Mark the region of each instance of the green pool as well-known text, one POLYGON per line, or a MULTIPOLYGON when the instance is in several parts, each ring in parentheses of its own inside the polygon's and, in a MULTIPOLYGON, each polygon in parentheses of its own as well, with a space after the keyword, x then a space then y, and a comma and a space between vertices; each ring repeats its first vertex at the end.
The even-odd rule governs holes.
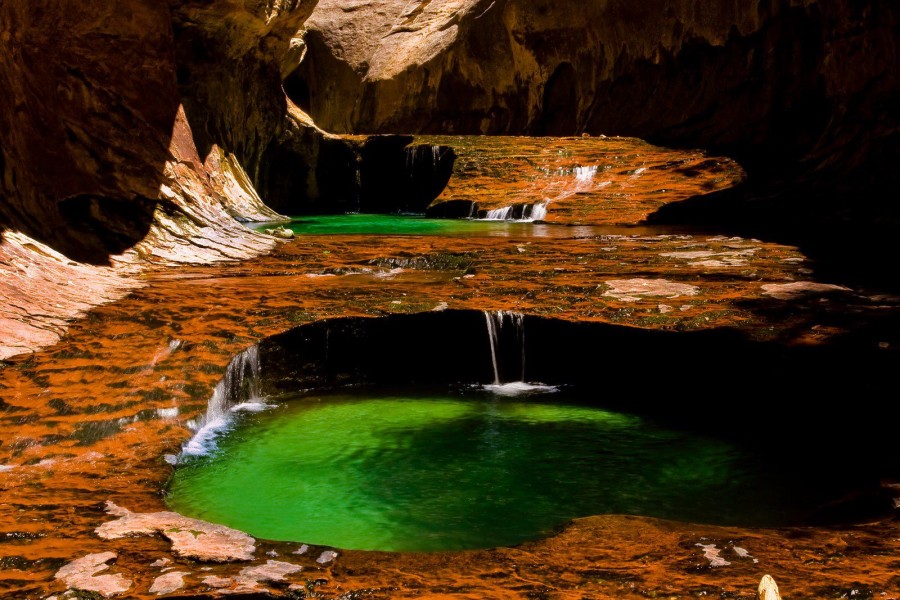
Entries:
POLYGON ((661 426, 639 417, 568 402, 553 395, 525 399, 451 393, 431 395, 341 395, 297 397, 264 412, 242 416, 210 455, 186 458, 171 482, 169 503, 182 514, 232 526, 264 538, 322 544, 351 549, 431 551, 511 545, 550 534, 574 517, 613 513, 646 515, 687 521, 750 525, 784 525, 802 520, 820 497, 827 497, 827 484, 816 486, 792 471, 787 461, 756 456, 723 441, 661 426))
MULTIPOLYGON (((521 222, 510 222, 457 219, 435 219, 414 215, 397 215, 352 213, 350 214, 293 217, 290 222, 279 224, 292 230, 295 234, 310 235, 402 235, 490 236, 540 235, 559 227, 521 222)), ((260 230, 272 227, 272 224, 258 224, 253 227, 260 230)))

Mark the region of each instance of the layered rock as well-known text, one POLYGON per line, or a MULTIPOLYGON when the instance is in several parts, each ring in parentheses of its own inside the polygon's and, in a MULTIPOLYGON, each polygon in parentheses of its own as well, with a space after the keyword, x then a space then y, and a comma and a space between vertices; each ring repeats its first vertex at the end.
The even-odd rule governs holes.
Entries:
POLYGON ((0 81, 5 92, 0 99, 0 305, 0 359, 49 343, 64 332, 66 321, 96 304, 117 298, 138 284, 131 276, 149 263, 203 263, 244 258, 267 251, 276 241, 249 230, 235 220, 278 220, 255 191, 262 152, 277 141, 288 119, 287 102, 281 87, 282 63, 297 64, 299 46, 293 38, 314 2, 150 2, 39 2, 5 2, 0 9, 0 81))

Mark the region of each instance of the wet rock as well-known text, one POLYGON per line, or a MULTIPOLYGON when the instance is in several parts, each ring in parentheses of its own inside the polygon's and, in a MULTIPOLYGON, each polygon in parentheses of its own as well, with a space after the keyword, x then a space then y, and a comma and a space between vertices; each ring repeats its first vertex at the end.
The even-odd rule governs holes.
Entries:
POLYGON ((170 559, 164 557, 153 562, 150 566, 153 567, 165 567, 171 563, 170 559))
POLYGON ((323 551, 317 559, 316 562, 320 564, 326 564, 332 561, 338 557, 338 553, 334 551, 323 551))
POLYGON ((230 578, 215 576, 207 576, 201 581, 206 585, 213 588, 224 588, 229 587, 234 584, 234 580, 230 578))
POLYGON ((704 557, 709 561, 709 566, 714 568, 727 566, 731 564, 730 562, 724 559, 721 555, 722 549, 717 548, 715 544, 703 544, 697 543, 695 545, 703 550, 704 557))
POLYGON ((783 284, 766 284, 762 286, 763 293, 774 298, 782 300, 791 300, 812 295, 819 295, 837 292, 852 292, 849 288, 838 285, 821 283, 809 281, 800 281, 783 284))
POLYGON ((241 570, 237 579, 238 583, 244 583, 275 582, 282 581, 287 576, 301 571, 302 567, 294 564, 280 561, 269 560, 263 565, 247 567, 241 570))
POLYGON ((294 236, 294 232, 286 227, 281 227, 277 228, 270 228, 264 229, 264 232, 269 235, 282 239, 292 239, 294 236))
POLYGON ((781 598, 778 587, 775 581, 771 576, 767 574, 762 579, 759 585, 757 594, 758 600, 781 600, 781 598))
POLYGON ((69 563, 60 569, 55 575, 55 579, 61 579, 69 588, 89 592, 93 592, 107 598, 113 597, 125 593, 131 586, 132 582, 121 574, 110 574, 96 575, 110 568, 107 563, 117 558, 117 554, 113 552, 90 554, 69 563))
POLYGON ((158 595, 163 595, 171 593, 180 589, 185 586, 184 576, 190 574, 186 572, 172 571, 158 577, 154 581, 149 591, 158 595))
POLYGON ((203 561, 218 562, 248 561, 254 558, 255 540, 247 534, 227 527, 189 518, 173 512, 134 513, 107 501, 107 512, 120 518, 97 527, 96 534, 103 539, 118 539, 129 536, 161 534, 171 542, 173 552, 182 557, 203 561))
POLYGON ((625 280, 609 280, 604 283, 610 288, 603 295, 627 302, 637 302, 643 297, 656 297, 677 298, 681 296, 691 296, 699 294, 699 287, 691 285, 673 282, 662 279, 633 278, 625 280))

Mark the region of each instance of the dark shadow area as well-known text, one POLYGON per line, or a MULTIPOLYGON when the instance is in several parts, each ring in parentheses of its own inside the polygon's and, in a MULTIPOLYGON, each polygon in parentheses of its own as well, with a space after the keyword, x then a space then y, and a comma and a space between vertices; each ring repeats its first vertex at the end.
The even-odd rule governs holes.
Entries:
POLYGON ((872 161, 871 168, 880 180, 874 184, 856 175, 843 177, 815 174, 800 176, 794 181, 763 185, 751 181, 732 189, 715 192, 664 206, 649 216, 646 222, 658 225, 682 225, 709 229, 730 235, 767 240, 798 247, 813 263, 817 279, 837 282, 856 288, 900 292, 900 280, 896 275, 896 266, 900 258, 900 246, 896 242, 900 221, 900 207, 894 198, 900 182, 893 167, 888 164, 895 155, 885 153, 883 161, 872 161))
POLYGON ((367 387, 374 395, 402 390, 458 390, 460 397, 478 393, 466 385, 525 380, 563 387, 561 393, 517 397, 515 402, 571 402, 637 415, 668 427, 725 440, 776 463, 786 463, 782 475, 797 467, 796 477, 828 478, 835 489, 845 487, 832 502, 816 506, 809 523, 852 522, 891 514, 890 496, 881 483, 900 477, 900 464, 892 450, 894 424, 900 408, 884 401, 891 396, 899 345, 886 350, 870 344, 873 332, 860 329, 821 346, 796 346, 754 341, 731 329, 678 333, 520 315, 466 311, 447 311, 375 318, 339 318, 308 324, 262 340, 258 345, 258 362, 249 361, 245 352, 233 360, 225 380, 231 405, 247 399, 250 380, 265 396, 367 387))
POLYGON ((576 119, 579 94, 577 89, 578 83, 574 67, 569 63, 561 63, 548 79, 544 89, 541 115, 535 127, 535 134, 549 136, 564 136, 576 134, 577 126, 576 119))
POLYGON ((263 154, 259 178, 260 191, 271 208, 285 215, 316 214, 332 214, 359 211, 359 157, 355 147, 339 139, 318 136, 312 129, 305 132, 296 132, 296 137, 271 143, 263 154))
POLYGON ((129 18, 121 18, 108 3, 57 6, 45 3, 5 2, 0 8, 0 38, 10 41, 0 60, 0 78, 5 82, 0 102, 0 231, 19 231, 77 261, 101 265, 109 264, 112 255, 121 253, 143 239, 151 226, 161 184, 168 180, 165 172, 180 102, 175 85, 170 13, 166 4, 138 3, 129 8, 129 18))
POLYGON ((310 214, 338 214, 348 212, 379 213, 422 213, 443 191, 450 179, 456 155, 451 147, 413 144, 413 137, 397 135, 372 136, 360 142, 329 136, 321 136, 311 128, 271 144, 264 155, 260 175, 261 185, 272 207, 283 214, 297 215, 310 214))
POLYGON ((76 261, 102 265, 112 255, 117 255, 132 247, 144 238, 149 231, 154 221, 154 214, 160 202, 155 199, 135 197, 129 200, 124 200, 88 195, 80 195, 62 200, 59 204, 59 210, 63 220, 62 227, 69 228, 72 232, 74 240, 62 238, 57 249, 76 261))
POLYGON ((284 90, 289 99, 303 111, 309 113, 311 109, 311 93, 310 88, 303 75, 302 71, 298 68, 293 71, 283 82, 284 90))
POLYGON ((425 211, 425 215, 430 218, 449 218, 453 219, 464 218, 474 218, 481 212, 478 203, 468 200, 448 200, 429 206, 425 211))
POLYGON ((361 212, 382 213, 407 212, 412 213, 424 213, 426 209, 442 192, 451 178, 456 155, 452 148, 445 146, 412 144, 412 136, 373 136, 364 143, 360 151, 360 208, 361 212))
MULTIPOLYGON (((880 348, 872 342, 872 334, 890 324, 881 323, 846 334, 825 345, 807 346, 754 341, 733 329, 681 332, 649 330, 592 322, 573 322, 526 315, 521 321, 522 335, 508 318, 498 332, 498 370, 502 381, 520 380, 524 358, 524 380, 556 385, 567 385, 593 392, 603 404, 629 411, 691 419, 697 422, 755 431, 762 418, 773 431, 814 426, 846 430, 855 426, 878 427, 870 422, 873 413, 891 420, 900 407, 886 406, 883 399, 891 395, 893 374, 900 347, 880 348)), ((486 317, 481 311, 449 311, 377 318, 341 318, 309 324, 263 340, 259 345, 263 388, 274 393, 357 384, 398 385, 415 384, 428 385, 459 382, 488 383, 494 379, 486 317)))

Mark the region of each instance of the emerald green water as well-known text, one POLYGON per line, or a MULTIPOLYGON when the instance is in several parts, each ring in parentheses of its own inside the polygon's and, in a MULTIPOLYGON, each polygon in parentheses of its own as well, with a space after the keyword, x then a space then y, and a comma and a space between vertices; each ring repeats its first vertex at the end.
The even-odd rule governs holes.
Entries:
POLYGON ((822 490, 813 489, 782 464, 751 455, 726 442, 656 425, 638 417, 575 404, 481 396, 335 396, 298 397, 269 411, 243 416, 210 455, 190 459, 176 470, 170 489, 169 504, 183 514, 229 525, 263 538, 313 543, 353 549, 429 551, 511 545, 551 534, 571 518, 606 513, 647 515, 687 521, 756 525, 788 524, 803 518, 822 490))
MULTIPOLYGON (((412 215, 396 215, 353 213, 349 214, 294 217, 290 222, 282 224, 296 234, 309 235, 387 235, 504 236, 533 234, 555 229, 551 226, 517 222, 486 221, 459 219, 435 219, 412 215)), ((272 227, 271 223, 254 226, 259 230, 272 227)))

